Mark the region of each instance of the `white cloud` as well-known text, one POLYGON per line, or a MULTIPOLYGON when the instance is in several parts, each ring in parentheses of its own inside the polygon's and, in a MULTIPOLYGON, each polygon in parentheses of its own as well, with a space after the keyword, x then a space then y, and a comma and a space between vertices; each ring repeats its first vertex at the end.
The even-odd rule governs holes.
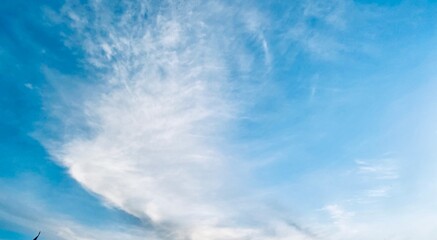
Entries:
POLYGON ((345 15, 348 6, 347 1, 338 0, 328 1, 316 1, 310 0, 308 1, 303 1, 302 5, 303 11, 299 13, 296 21, 288 30, 285 35, 285 40, 290 41, 294 44, 298 45, 298 49, 309 54, 312 57, 316 59, 329 60, 337 59, 342 53, 348 51, 348 46, 339 38, 339 34, 347 29, 347 19, 345 15))
POLYGON ((389 191, 390 191, 390 187, 386 186, 382 186, 380 187, 368 190, 367 192, 367 196, 373 198, 381 197, 385 197, 387 196, 389 191))
POLYGON ((347 220, 354 215, 351 213, 346 211, 340 206, 336 204, 332 204, 330 205, 325 206, 324 210, 325 210, 329 213, 330 217, 335 221, 333 222, 339 223, 343 222, 347 220))
POLYGON ((41 238, 50 240, 53 239, 79 239, 83 240, 88 239, 142 239, 146 236, 150 239, 158 239, 155 233, 149 228, 140 228, 136 226, 120 225, 113 223, 103 229, 95 226, 89 226, 82 224, 71 218, 62 214, 56 212, 45 201, 43 193, 51 188, 41 180, 32 176, 26 176, 11 180, 0 180, 0 192, 5 193, 0 196, 0 219, 7 220, 8 226, 11 230, 27 234, 34 237, 41 230, 41 238))
POLYGON ((370 177, 381 180, 394 180, 399 178, 398 170, 395 164, 395 160, 393 159, 388 159, 380 158, 382 159, 368 160, 357 160, 355 161, 358 166, 358 173, 364 176, 370 177))
MULTIPOLYGON (((233 206, 230 188, 237 188, 238 182, 230 182, 238 174, 238 169, 232 169, 232 160, 220 146, 230 121, 239 115, 241 100, 236 100, 234 93, 245 94, 240 88, 246 86, 234 75, 230 78, 232 72, 247 71, 247 66, 243 69, 233 66, 233 59, 250 59, 241 40, 242 35, 255 33, 261 40, 261 48, 266 56, 266 63, 270 63, 268 45, 254 19, 242 27, 235 24, 242 21, 232 8, 219 2, 212 2, 198 5, 189 3, 182 5, 171 1, 156 12, 140 2, 124 3, 121 15, 114 15, 103 2, 95 1, 87 8, 68 2, 63 9, 71 26, 77 33, 76 38, 68 42, 80 41, 86 51, 88 63, 104 72, 97 86, 93 85, 80 97, 79 108, 72 114, 82 116, 78 125, 86 125, 90 133, 85 135, 75 132, 75 128, 67 129, 64 134, 71 137, 63 139, 61 143, 47 146, 54 159, 67 168, 70 175, 88 190, 99 195, 108 205, 114 206, 155 226, 161 232, 159 238, 200 240, 207 239, 287 239, 292 236, 301 239, 309 239, 293 226, 285 225, 270 217, 259 226, 240 226, 240 210, 233 206)), ((63 239, 78 235, 69 228, 60 230, 59 234, 63 239)), ((60 115, 61 122, 71 122, 69 115, 60 115)), ((84 235, 83 239, 95 239, 94 235, 84 235)), ((74 101, 76 96, 65 101, 74 101)))
MULTIPOLYGON (((70 175, 85 188, 101 197, 106 204, 120 209, 152 225, 153 232, 134 229, 112 232, 84 227, 78 224, 62 221, 52 230, 58 238, 96 239, 137 239, 148 233, 152 239, 190 239, 194 240, 245 239, 262 240, 301 239, 382 239, 394 232, 395 227, 379 232, 384 221, 389 221, 386 216, 378 216, 379 221, 372 222, 368 214, 349 210, 341 204, 328 204, 324 209, 331 218, 325 223, 316 222, 314 234, 284 220, 283 216, 270 209, 258 215, 252 213, 269 205, 251 196, 245 196, 244 204, 236 203, 243 193, 234 193, 240 191, 235 161, 222 146, 232 121, 239 118, 246 100, 254 96, 246 94, 247 78, 239 78, 239 73, 259 73, 261 67, 271 68, 274 47, 269 41, 266 28, 271 27, 263 14, 253 10, 239 16, 240 11, 219 1, 198 3, 171 1, 156 8, 143 1, 124 1, 118 16, 103 2, 93 0, 87 8, 69 1, 62 10, 77 35, 66 41, 68 45, 76 44, 83 47, 90 68, 99 70, 95 75, 99 79, 79 94, 71 94, 70 89, 60 90, 64 102, 76 106, 71 114, 58 114, 63 108, 52 106, 51 110, 66 126, 87 125, 87 135, 68 127, 63 133, 66 137, 56 144, 46 143, 47 148, 58 163, 67 167, 70 175), (263 64, 247 49, 244 37, 253 37, 263 57, 263 64)), ((331 59, 343 50, 344 45, 331 33, 344 30, 348 25, 343 18, 344 10, 343 2, 337 2, 332 6, 311 1, 302 14, 286 34, 293 42, 318 58, 331 59), (328 25, 326 33, 313 28, 308 23, 313 17, 328 25)), ((360 190, 366 198, 381 198, 389 195, 391 189, 387 183, 400 178, 396 166, 389 161, 376 162, 357 160, 357 176, 371 183, 360 190)), ((317 93, 317 86, 313 86, 311 99, 317 93)), ((428 224, 423 232, 432 232, 428 224)), ((409 225, 400 222, 395 222, 404 227, 409 225)), ((402 214, 406 220, 409 214, 402 214)))
POLYGON ((32 90, 34 89, 33 85, 30 83, 25 83, 24 86, 29 89, 32 90))

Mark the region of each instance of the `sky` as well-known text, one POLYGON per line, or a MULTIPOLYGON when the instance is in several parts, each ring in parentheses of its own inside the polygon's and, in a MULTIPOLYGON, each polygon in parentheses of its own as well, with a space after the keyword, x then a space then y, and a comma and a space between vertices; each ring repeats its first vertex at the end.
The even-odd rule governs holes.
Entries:
POLYGON ((437 234, 437 77, 437 1, 298 0, 294 1, 162 0, 86 0, 42 1, 9 0, 0 5, 0 239, 31 239, 41 230, 40 239, 211 240, 426 240, 437 234))

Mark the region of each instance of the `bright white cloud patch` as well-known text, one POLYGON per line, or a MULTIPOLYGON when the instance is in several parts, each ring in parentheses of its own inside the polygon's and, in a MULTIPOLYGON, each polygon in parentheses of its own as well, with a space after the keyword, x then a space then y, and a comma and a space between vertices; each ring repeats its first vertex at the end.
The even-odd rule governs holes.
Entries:
POLYGON ((260 47, 269 63, 268 42, 262 35, 255 11, 249 23, 239 16, 234 9, 219 2, 196 4, 172 2, 162 3, 156 12, 146 4, 139 2, 125 2, 120 13, 116 14, 102 2, 96 1, 88 8, 68 3, 63 9, 73 29, 78 33, 77 40, 84 45, 88 62, 104 72, 91 96, 81 96, 84 100, 79 112, 92 134, 84 136, 70 132, 66 134, 73 137, 64 141, 57 150, 51 151, 58 162, 67 167, 71 176, 89 190, 99 195, 109 204, 152 224, 160 237, 167 239, 285 239, 293 236, 299 239, 307 239, 304 234, 284 223, 274 223, 267 219, 260 227, 240 226, 234 217, 239 215, 239 210, 232 206, 232 198, 227 197, 231 184, 228 179, 236 170, 231 170, 230 159, 219 145, 229 121, 237 117, 240 110, 240 104, 234 96, 235 92, 244 93, 241 89, 246 84, 240 81, 235 73, 246 71, 253 66, 243 63, 244 67, 233 66, 234 59, 251 59, 239 39, 241 34, 254 34, 260 41, 260 47))

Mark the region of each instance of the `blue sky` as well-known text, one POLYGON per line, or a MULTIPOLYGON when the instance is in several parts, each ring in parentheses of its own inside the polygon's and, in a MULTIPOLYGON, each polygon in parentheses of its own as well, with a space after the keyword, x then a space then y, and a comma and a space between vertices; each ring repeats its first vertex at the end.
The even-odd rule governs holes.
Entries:
POLYGON ((39 230, 43 239, 163 239, 217 240, 248 239, 254 240, 427 239, 435 235, 437 189, 436 185, 437 93, 437 4, 432 1, 352 1, 340 0, 318 1, 129 1, 67 0, 62 2, 44 1, 33 2, 19 0, 4 2, 0 8, 0 191, 0 239, 31 239, 39 230))

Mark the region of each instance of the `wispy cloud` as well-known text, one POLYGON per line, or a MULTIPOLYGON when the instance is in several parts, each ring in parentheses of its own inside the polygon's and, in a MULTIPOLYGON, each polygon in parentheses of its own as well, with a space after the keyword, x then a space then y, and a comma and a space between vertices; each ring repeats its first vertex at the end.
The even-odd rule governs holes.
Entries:
MULTIPOLYGON (((301 190, 321 183, 320 191, 344 191, 341 195, 349 199, 334 199, 329 203, 319 201, 319 208, 328 215, 327 221, 313 220, 303 227, 290 216, 277 210, 261 197, 265 189, 248 189, 243 186, 248 169, 239 169, 244 159, 236 159, 227 146, 232 144, 227 135, 239 119, 246 118, 246 107, 254 102, 261 88, 257 83, 269 81, 256 76, 270 73, 275 67, 277 47, 285 42, 317 59, 333 60, 351 47, 340 37, 349 27, 346 15, 351 1, 303 1, 292 22, 280 27, 271 22, 269 15, 253 6, 243 11, 231 4, 220 1, 192 2, 166 1, 154 4, 144 1, 122 1, 116 6, 96 0, 84 4, 71 0, 64 5, 60 16, 51 15, 58 24, 65 23, 75 33, 64 41, 67 46, 83 48, 85 66, 90 83, 82 84, 79 91, 55 86, 58 96, 48 100, 45 106, 65 128, 58 127, 60 136, 54 141, 48 137, 42 140, 55 161, 67 168, 69 174, 87 190, 98 195, 107 206, 117 208, 141 220, 144 226, 140 228, 123 228, 113 231, 88 227, 60 217, 57 222, 49 222, 51 236, 63 239, 138 239, 147 236, 151 239, 189 239, 193 240, 246 239, 261 240, 304 239, 382 239, 394 232, 395 226, 376 234, 388 217, 378 215, 379 221, 371 221, 372 214, 355 209, 360 203, 355 200, 382 201, 390 196, 392 189, 391 184, 400 179, 399 168, 393 159, 356 160, 351 174, 333 170, 327 173, 308 173, 296 189, 301 190), (334 171, 344 175, 332 177, 334 171), (361 185, 350 191, 351 185, 361 185), (285 38, 279 40, 272 33, 285 38), (67 105, 70 112, 63 112, 67 105), (273 45, 272 39, 280 42, 273 45), (328 183, 337 186, 324 186, 328 183)), ((312 84, 309 102, 314 102, 323 89, 322 85, 312 84)), ((66 79, 61 74, 50 68, 44 68, 47 79, 66 79)), ((261 168, 274 162, 271 154, 255 166, 261 168)), ((262 140, 259 145, 275 144, 262 140)), ((287 108, 291 105, 280 103, 280 107, 287 108)), ((276 155, 287 158, 280 150, 276 155)), ((315 198, 305 189, 308 198, 315 198)), ((410 216, 403 211, 403 220, 410 216)), ((399 220, 396 224, 408 226, 399 220)), ((282 195, 290 194, 284 190, 282 195)))
POLYGON ((46 187, 44 183, 29 176, 14 180, 0 180, 0 191, 6 193, 0 197, 0 219, 6 220, 11 229, 25 233, 33 237, 38 231, 42 232, 40 238, 49 239, 143 239, 145 235, 152 239, 157 239, 156 233, 149 228, 140 228, 136 226, 120 225, 113 223, 103 229, 96 226, 92 227, 79 222, 68 216, 59 213, 46 203, 42 192, 44 192, 46 187), (37 182, 39 184, 31 183, 38 188, 27 189, 22 185, 29 184, 28 181, 37 182))
POLYGON ((341 33, 347 29, 347 20, 345 12, 350 7, 347 1, 338 0, 330 1, 313 1, 312 0, 301 3, 302 11, 295 22, 291 26, 284 36, 284 40, 289 40, 298 45, 303 52, 307 53, 312 57, 316 59, 329 60, 335 59, 344 52, 347 52, 349 47, 339 38, 340 33, 341 33))
POLYGON ((380 158, 382 159, 368 160, 357 160, 355 161, 358 166, 358 173, 365 176, 370 176, 376 179, 385 180, 395 179, 399 178, 399 171, 396 166, 394 160, 392 159, 380 158))
MULTIPOLYGON (((61 134, 71 136, 54 145, 46 145, 55 160, 67 168, 70 175, 88 190, 99 195, 108 205, 116 207, 153 226, 161 239, 289 239, 310 239, 306 234, 272 216, 257 221, 259 226, 244 225, 248 220, 232 203, 234 198, 232 192, 240 183, 235 180, 239 169, 233 169, 233 161, 220 146, 231 120, 238 118, 241 108, 245 83, 238 80, 238 72, 247 70, 248 65, 242 68, 233 65, 235 59, 247 59, 251 56, 245 49, 243 35, 254 35, 258 40, 267 65, 271 63, 268 43, 262 33, 262 27, 254 10, 249 21, 240 17, 235 9, 221 2, 179 4, 171 1, 152 7, 140 1, 123 2, 119 13, 115 13, 101 1, 93 1, 86 7, 70 1, 63 8, 66 20, 77 35, 67 40, 67 44, 82 44, 86 53, 86 62, 100 71, 98 84, 92 86, 80 97, 79 108, 72 114, 82 116, 79 125, 86 125, 92 134, 84 135, 68 129, 61 134), (235 98, 236 93, 240 94, 240 99, 235 98)), ((70 116, 60 115, 60 122, 69 122, 70 116)), ((66 229, 61 237, 69 239, 71 231, 66 229)))

